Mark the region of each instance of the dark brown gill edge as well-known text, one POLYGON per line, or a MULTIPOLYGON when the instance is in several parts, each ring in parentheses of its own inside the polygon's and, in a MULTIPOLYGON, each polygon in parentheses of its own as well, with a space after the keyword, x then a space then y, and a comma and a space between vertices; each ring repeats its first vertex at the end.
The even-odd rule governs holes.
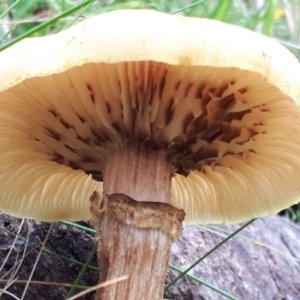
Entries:
POLYGON ((163 296, 164 286, 169 261, 172 242, 180 236, 182 228, 181 224, 185 215, 183 210, 171 206, 171 166, 160 152, 128 147, 110 157, 107 163, 104 173, 104 188, 103 197, 96 191, 91 198, 91 204, 92 222, 99 236, 98 255, 100 282, 104 282, 127 274, 128 279, 108 286, 97 291, 95 300, 106 300, 110 299, 119 300, 123 299, 134 300, 142 299, 161 300, 163 296))

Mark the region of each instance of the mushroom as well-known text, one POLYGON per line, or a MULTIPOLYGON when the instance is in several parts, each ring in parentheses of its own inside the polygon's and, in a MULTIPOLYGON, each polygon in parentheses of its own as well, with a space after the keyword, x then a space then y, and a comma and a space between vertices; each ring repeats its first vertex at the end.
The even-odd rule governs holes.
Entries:
POLYGON ((300 96, 300 86, 297 81, 300 71, 296 58, 283 47, 270 39, 241 28, 211 20, 173 16, 153 11, 141 10, 113 11, 91 18, 64 31, 47 37, 27 39, 0 53, 1 78, 0 83, 0 209, 9 214, 46 221, 91 219, 99 235, 98 256, 101 282, 126 274, 130 278, 97 292, 96 299, 161 299, 171 245, 180 235, 184 213, 188 222, 238 222, 275 213, 297 202, 300 191, 300 116, 296 101, 300 96))

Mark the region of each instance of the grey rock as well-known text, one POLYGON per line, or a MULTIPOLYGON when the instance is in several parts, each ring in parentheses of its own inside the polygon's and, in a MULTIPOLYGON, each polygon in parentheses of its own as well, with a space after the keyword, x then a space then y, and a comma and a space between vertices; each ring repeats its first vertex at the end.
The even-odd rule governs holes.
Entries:
MULTIPOLYGON (((241 232, 238 237, 232 239, 206 258, 189 273, 230 294, 238 299, 267 300, 293 300, 300 299, 300 227, 285 218, 277 216, 273 216, 257 220, 241 232)), ((186 226, 180 239, 173 247, 171 263, 184 270, 194 263, 201 256, 221 242, 224 238, 222 231, 215 233, 198 226, 186 226)), ((165 295, 170 299, 198 299, 217 300, 226 298, 206 287, 186 278, 178 281, 165 295)), ((237 230, 241 225, 215 225, 214 227, 230 232, 237 230)), ((178 277, 178 272, 170 271, 168 275, 168 280, 178 277)))

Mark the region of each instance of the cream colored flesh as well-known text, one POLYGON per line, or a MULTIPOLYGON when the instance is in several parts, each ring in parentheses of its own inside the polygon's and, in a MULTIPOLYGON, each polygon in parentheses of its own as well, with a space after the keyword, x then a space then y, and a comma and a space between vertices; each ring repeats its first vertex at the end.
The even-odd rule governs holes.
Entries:
POLYGON ((18 215, 21 210, 29 217, 44 219, 89 219, 89 195, 96 189, 101 190, 102 184, 95 181, 79 169, 100 180, 107 158, 115 151, 122 151, 122 146, 127 140, 145 142, 160 149, 171 162, 174 173, 184 174, 174 176, 172 186, 173 204, 185 210, 188 221, 216 222, 221 221, 237 221, 263 214, 275 212, 281 208, 289 192, 295 190, 300 162, 296 154, 300 152, 300 140, 296 132, 300 126, 300 119, 293 101, 256 74, 231 68, 181 67, 157 63, 91 64, 70 70, 65 73, 41 78, 37 80, 30 79, 2 93, 0 98, 2 110, 0 116, 2 138, 0 176, 3 202, 2 209, 18 215), (19 199, 17 205, 9 199, 19 199), (10 184, 15 184, 19 188, 12 189, 10 184))

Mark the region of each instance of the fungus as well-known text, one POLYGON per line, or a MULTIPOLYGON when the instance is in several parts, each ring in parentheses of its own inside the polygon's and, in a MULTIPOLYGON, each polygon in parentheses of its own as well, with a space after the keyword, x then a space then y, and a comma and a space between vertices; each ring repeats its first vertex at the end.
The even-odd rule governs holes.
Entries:
POLYGON ((51 36, 27 39, 0 53, 1 76, 0 83, 0 210, 13 215, 47 221, 91 219, 100 236, 98 254, 101 282, 126 274, 130 278, 97 292, 96 299, 161 299, 171 244, 180 234, 184 213, 188 222, 236 222, 275 213, 297 202, 300 190, 300 116, 296 101, 300 95, 300 86, 296 80, 300 73, 300 68, 296 58, 276 42, 248 30, 210 20, 172 16, 154 11, 128 10, 113 12, 90 18, 71 28, 51 36))

